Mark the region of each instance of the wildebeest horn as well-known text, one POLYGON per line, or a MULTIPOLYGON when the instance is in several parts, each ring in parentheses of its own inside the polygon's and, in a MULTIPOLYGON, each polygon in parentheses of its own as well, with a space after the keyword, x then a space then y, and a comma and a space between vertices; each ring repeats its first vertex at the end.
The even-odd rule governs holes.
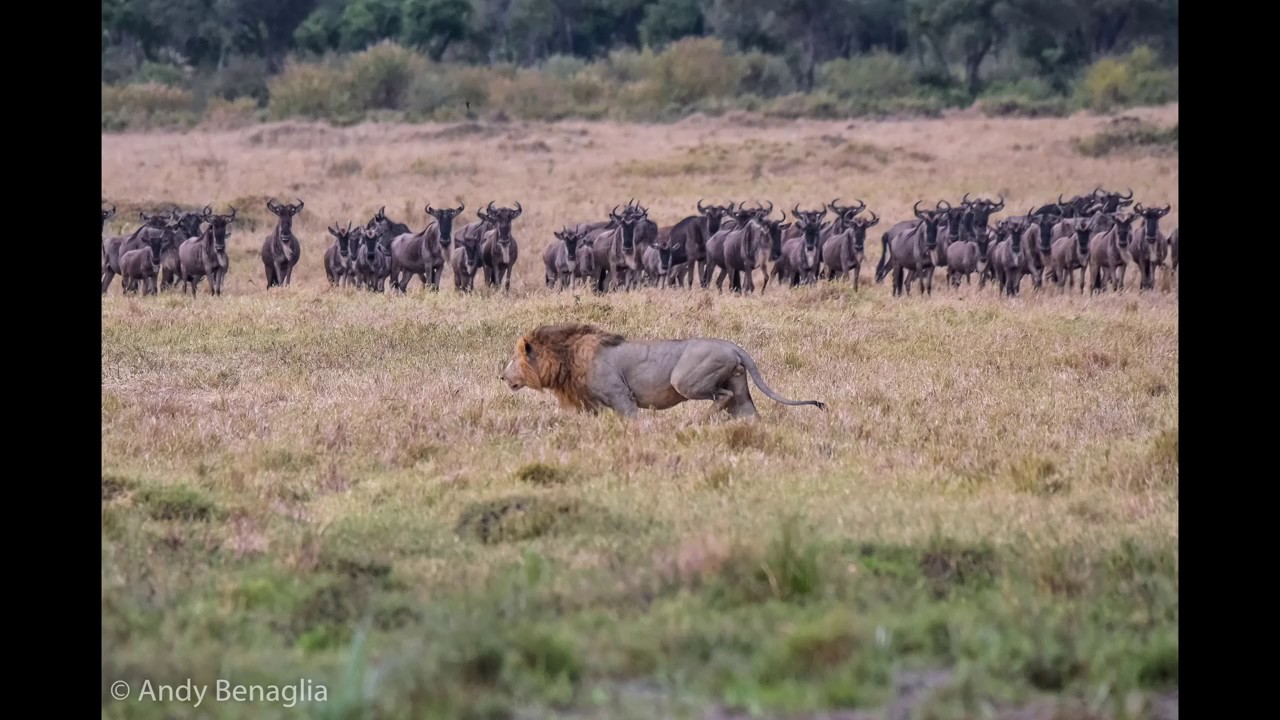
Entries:
POLYGON ((798 202, 793 208, 793 216, 799 216, 800 212, 798 208, 798 202))
POLYGON ((202 215, 207 218, 213 214, 213 208, 207 204, 202 211, 202 215))
POLYGON ((275 198, 271 198, 267 201, 266 205, 269 210, 275 212, 279 206, 278 202, 275 198))
POLYGON ((868 222, 865 223, 865 227, 869 227, 873 226, 878 223, 880 219, 877 214, 873 211, 871 213, 872 219, 868 222))
POLYGON ((521 215, 522 213, 522 207, 518 201, 515 203, 516 207, 516 211, 512 218, 513 219, 521 215))
POLYGON ((970 202, 968 198, 969 197, 969 193, 967 192, 963 194, 962 201, 962 205, 966 205, 970 204, 970 202))
POLYGON ((696 202, 696 207, 699 213, 705 213, 702 202, 702 197, 696 202))
POLYGON ((425 208, 425 212, 429 215, 433 213, 433 208, 429 203, 425 208))
POLYGON ((234 220, 235 217, 237 213, 237 209, 233 206, 229 206, 231 211, 231 213, 229 217, 229 221, 234 220))
POLYGON ((918 200, 913 206, 913 212, 917 218, 924 219, 919 209, 919 205, 924 201, 918 200))
POLYGON ((494 211, 494 201, 491 201, 486 208, 486 212, 491 215, 494 211))
POLYGON ((1004 208, 1005 204, 1005 200, 1002 194, 999 194, 999 203, 991 209, 995 210, 999 210, 1004 208))
POLYGON ((769 200, 769 206, 768 210, 764 213, 765 217, 767 217, 771 215, 773 211, 774 207, 774 205, 771 200, 770 202, 769 200))
POLYGON ((949 203, 945 200, 940 200, 937 204, 935 210, 943 210, 950 211, 952 208, 949 203), (945 208, 943 207, 945 204, 945 208))
POLYGON ((1133 192, 1131 188, 1128 188, 1128 195, 1121 196, 1122 199, 1126 199, 1126 200, 1134 198, 1133 197, 1133 192))
POLYGON ((1144 208, 1140 202, 1133 206, 1134 212, 1138 214, 1144 214, 1144 208))
POLYGON ((304 202, 300 198, 294 197, 297 201, 295 208, 296 208, 296 211, 301 211, 304 206, 304 202))
POLYGON ((1171 210, 1171 205, 1166 205, 1166 207, 1159 212, 1161 212, 1161 216, 1167 215, 1171 210))
POLYGON ((460 204, 458 208, 455 212, 455 214, 461 214, 465 209, 465 202, 464 202, 460 200, 460 204))

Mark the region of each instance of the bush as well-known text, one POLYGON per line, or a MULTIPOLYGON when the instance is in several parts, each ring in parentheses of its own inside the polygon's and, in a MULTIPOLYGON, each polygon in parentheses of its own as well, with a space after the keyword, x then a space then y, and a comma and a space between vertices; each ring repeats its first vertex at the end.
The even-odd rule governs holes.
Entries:
POLYGON ((427 72, 427 62, 424 57, 387 40, 351 57, 347 65, 349 83, 359 107, 364 110, 405 110, 414 79, 427 72))
POLYGON ((495 106, 516 117, 533 120, 557 120, 574 113, 563 82, 551 75, 530 70, 519 71, 513 79, 499 79, 493 86, 493 101, 495 106))
POLYGON ((1058 117, 1065 116, 1068 112, 1067 102, 1061 98, 1056 98, 1041 100, 1028 99, 1024 96, 1011 96, 984 97, 976 105, 980 112, 989 117, 1058 117))
POLYGON ((726 54, 720 40, 712 38, 687 38, 674 43, 657 56, 651 80, 655 82, 661 97, 669 103, 684 106, 705 98, 728 96, 736 92, 742 75, 742 61, 739 57, 726 54))
POLYGON ((327 65, 290 62, 283 71, 269 82, 270 102, 269 110, 272 117, 278 119, 297 117, 319 120, 325 119, 348 118, 359 113, 360 109, 348 77, 340 69, 327 65))
POLYGON ((202 125, 211 129, 227 130, 245 127, 257 121, 260 115, 258 106, 254 99, 247 97, 243 97, 233 100, 225 100, 217 97, 210 101, 203 116, 202 125))
POLYGON ((102 85, 102 129, 110 131, 194 124, 196 117, 194 99, 190 91, 156 83, 145 83, 114 86, 102 85))
POLYGON ((840 98, 856 98, 860 100, 904 97, 916 94, 916 74, 906 59, 884 52, 877 52, 865 56, 830 61, 818 67, 818 85, 840 98))
POLYGON ((758 52, 753 52, 742 56, 743 72, 739 87, 741 92, 768 98, 784 95, 794 92, 796 88, 795 76, 783 58, 758 52))
POLYGON ((229 58, 221 69, 213 75, 209 93, 215 97, 230 101, 242 98, 252 98, 258 106, 265 106, 269 97, 268 82, 269 73, 266 61, 258 57, 237 55, 229 58))
POLYGON ((1177 71, 1160 67, 1154 52, 1149 47, 1141 46, 1120 58, 1103 58, 1091 65, 1076 88, 1077 101, 1083 106, 1099 112, 1108 112, 1120 107, 1163 104, 1177 99, 1177 71))

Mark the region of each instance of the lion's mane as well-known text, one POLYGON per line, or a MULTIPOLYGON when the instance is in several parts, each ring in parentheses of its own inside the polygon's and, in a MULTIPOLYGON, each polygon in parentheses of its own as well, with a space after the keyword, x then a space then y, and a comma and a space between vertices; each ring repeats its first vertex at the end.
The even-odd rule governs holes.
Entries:
POLYGON ((588 389, 588 379, 600 348, 619 345, 626 340, 623 336, 605 331, 593 325, 576 323, 540 326, 519 338, 516 342, 514 360, 523 381, 531 389, 549 391, 558 399, 562 407, 586 411, 596 411, 600 405, 588 389))

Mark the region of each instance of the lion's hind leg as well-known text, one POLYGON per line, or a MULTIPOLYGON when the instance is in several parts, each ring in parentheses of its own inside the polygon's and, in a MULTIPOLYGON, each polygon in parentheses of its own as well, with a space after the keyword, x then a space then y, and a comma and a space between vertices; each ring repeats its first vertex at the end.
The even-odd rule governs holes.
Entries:
POLYGON ((745 371, 743 366, 739 366, 729 381, 728 391, 731 395, 723 401, 723 407, 733 418, 757 416, 757 410, 751 397, 745 371))

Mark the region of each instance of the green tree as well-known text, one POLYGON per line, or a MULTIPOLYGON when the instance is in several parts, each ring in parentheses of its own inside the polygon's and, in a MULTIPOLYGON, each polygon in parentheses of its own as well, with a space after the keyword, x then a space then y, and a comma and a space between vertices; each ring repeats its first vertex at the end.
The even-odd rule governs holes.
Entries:
POLYGON ((403 11, 404 39, 407 44, 424 49, 434 61, 440 61, 448 47, 465 36, 472 8, 469 0, 404 0, 403 11))
POLYGON ((639 38, 646 47, 662 47, 668 43, 687 36, 704 34, 701 0, 658 0, 645 7, 643 19, 639 27, 639 38))
POLYGON ((397 37, 401 34, 402 20, 402 8, 397 0, 352 0, 344 9, 339 24, 340 48, 347 51, 358 51, 385 39, 397 37))

